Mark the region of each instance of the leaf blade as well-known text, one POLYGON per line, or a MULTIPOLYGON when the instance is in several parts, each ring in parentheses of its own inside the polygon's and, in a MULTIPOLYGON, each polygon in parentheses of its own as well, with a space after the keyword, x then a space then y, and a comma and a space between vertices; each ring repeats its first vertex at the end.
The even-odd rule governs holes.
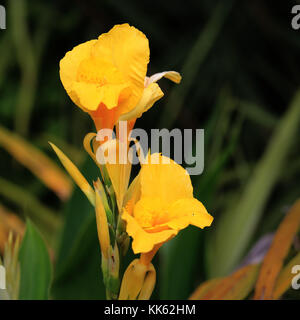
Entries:
POLYGON ((20 300, 41 300, 48 299, 51 280, 52 268, 47 248, 41 236, 32 223, 27 219, 27 228, 20 249, 19 258, 21 270, 20 290, 19 297, 20 300))
POLYGON ((277 278, 283 265, 284 259, 288 253, 294 237, 297 233, 299 229, 300 225, 300 199, 294 205, 281 223, 276 233, 271 246, 263 261, 262 268, 261 268, 255 291, 254 299, 273 299, 273 293, 277 278))

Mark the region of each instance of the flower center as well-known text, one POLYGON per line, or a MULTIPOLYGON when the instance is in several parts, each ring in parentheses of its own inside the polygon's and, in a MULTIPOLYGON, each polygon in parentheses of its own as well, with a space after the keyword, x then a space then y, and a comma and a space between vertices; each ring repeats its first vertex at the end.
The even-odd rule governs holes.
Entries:
POLYGON ((146 228, 157 226, 167 222, 170 218, 165 205, 160 198, 143 198, 135 204, 134 212, 134 216, 137 221, 141 227, 146 228))

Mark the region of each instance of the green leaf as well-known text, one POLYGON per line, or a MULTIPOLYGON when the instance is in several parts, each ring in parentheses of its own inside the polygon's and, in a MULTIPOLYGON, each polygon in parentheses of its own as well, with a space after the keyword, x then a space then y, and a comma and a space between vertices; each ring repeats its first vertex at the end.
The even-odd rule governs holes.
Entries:
POLYGON ((201 233, 204 231, 194 227, 189 227, 186 229, 181 231, 174 239, 163 245, 159 252, 159 257, 160 263, 158 269, 159 274, 157 283, 159 287, 160 299, 187 299, 193 289, 195 275, 198 276, 201 272, 196 262, 200 254, 200 249, 202 242, 202 237, 201 233))
POLYGON ((226 275, 232 271, 242 257, 251 239, 271 193, 280 176, 285 164, 287 164, 287 156, 295 140, 300 120, 300 91, 298 91, 289 108, 281 120, 276 128, 273 136, 262 157, 258 163, 251 177, 248 181, 239 199, 233 207, 228 208, 216 222, 216 226, 210 234, 206 249, 207 257, 207 267, 210 277, 217 277, 226 275))
MULTIPOLYGON (((54 280, 52 292, 55 299, 105 299, 105 289, 102 278, 101 267, 101 254, 98 240, 95 215, 94 209, 78 187, 77 186, 66 208, 65 217, 65 223, 62 231, 54 274, 54 280)), ((89 159, 87 160, 81 171, 89 181, 96 180, 99 174, 98 167, 89 159)))
POLYGON ((41 236, 29 219, 27 222, 26 232, 22 242, 19 254, 20 267, 21 271, 20 289, 19 298, 21 300, 44 300, 49 298, 49 291, 51 279, 51 264, 47 248, 41 236))

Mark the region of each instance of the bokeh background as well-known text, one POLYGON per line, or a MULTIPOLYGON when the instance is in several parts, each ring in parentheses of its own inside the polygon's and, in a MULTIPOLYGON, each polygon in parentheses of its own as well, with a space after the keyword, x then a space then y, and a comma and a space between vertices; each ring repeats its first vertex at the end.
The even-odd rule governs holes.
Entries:
MULTIPOLYGON (((78 44, 97 37, 115 24, 127 22, 144 32, 149 39, 151 54, 148 75, 168 69, 182 72, 183 80, 179 86, 164 80, 159 83, 166 95, 136 123, 139 128, 205 128, 205 169, 202 175, 192 177, 196 197, 203 202, 215 219, 212 227, 201 231, 190 227, 162 248, 154 262, 158 271, 158 281, 153 298, 168 299, 186 299, 201 282, 209 278, 227 275, 238 267, 252 246, 263 236, 273 232, 300 194, 300 158, 299 147, 300 93, 299 61, 300 53, 300 32, 291 28, 291 9, 298 1, 214 1, 210 0, 160 1, 123 1, 111 0, 71 1, 11 0, 4 3, 7 13, 7 30, 0 30, 0 223, 2 219, 2 236, 0 246, 3 250, 7 225, 18 233, 24 232, 22 222, 28 216, 41 232, 51 250, 54 267, 51 297, 58 299, 98 299, 104 297, 100 268, 100 254, 93 209, 64 172, 47 141, 53 141, 78 165, 91 182, 98 175, 97 169, 82 148, 82 141, 86 133, 94 130, 92 120, 71 102, 61 84, 59 77, 59 62, 66 52, 78 44)), ((290 290, 285 297, 299 298, 299 292, 290 290)))

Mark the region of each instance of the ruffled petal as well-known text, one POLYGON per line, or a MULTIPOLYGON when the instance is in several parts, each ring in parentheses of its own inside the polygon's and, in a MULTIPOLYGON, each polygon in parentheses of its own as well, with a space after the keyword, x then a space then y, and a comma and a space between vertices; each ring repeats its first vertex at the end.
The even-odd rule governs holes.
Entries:
POLYGON ((109 109, 115 108, 118 104, 119 97, 122 91, 128 87, 127 84, 108 84, 101 86, 94 84, 82 82, 74 82, 72 90, 77 96, 81 106, 84 106, 84 110, 94 111, 98 108, 100 103, 104 103, 108 110, 109 109))
POLYGON ((127 24, 115 25, 109 32, 101 35, 92 50, 92 56, 108 62, 112 62, 117 69, 121 72, 126 82, 130 82, 130 86, 132 91, 128 108, 134 108, 140 99, 144 89, 144 80, 146 75, 150 52, 149 47, 148 39, 142 32, 127 24))
POLYGON ((177 230, 165 230, 163 231, 150 233, 146 232, 130 214, 128 214, 126 210, 123 210, 122 219, 127 222, 126 230, 129 235, 133 238, 132 247, 134 253, 136 254, 141 253, 145 253, 151 251, 155 245, 166 242, 177 234, 177 230))
POLYGON ((98 41, 96 40, 90 40, 73 48, 71 51, 67 52, 64 58, 60 62, 60 75, 61 81, 65 89, 74 103, 82 108, 83 107, 80 103, 76 94, 72 89, 73 85, 77 78, 77 71, 79 66, 82 61, 90 56, 91 47, 98 41))
POLYGON ((165 224, 171 228, 176 230, 180 230, 186 228, 190 224, 191 224, 197 227, 202 228, 210 226, 214 218, 209 214, 204 206, 201 202, 194 198, 192 199, 181 199, 176 201, 168 208, 168 212, 170 217, 170 221, 165 224))
POLYGON ((142 197, 156 198, 160 198, 167 203, 172 203, 177 200, 184 198, 193 198, 193 189, 190 177, 185 169, 174 161, 157 153, 147 156, 147 163, 143 164, 141 170, 141 187, 142 197))
POLYGON ((144 89, 142 97, 138 103, 136 107, 129 112, 122 115, 121 116, 119 120, 122 121, 136 119, 142 116, 143 113, 152 107, 155 102, 162 98, 164 94, 160 88, 156 83, 151 83, 148 87, 144 89))

